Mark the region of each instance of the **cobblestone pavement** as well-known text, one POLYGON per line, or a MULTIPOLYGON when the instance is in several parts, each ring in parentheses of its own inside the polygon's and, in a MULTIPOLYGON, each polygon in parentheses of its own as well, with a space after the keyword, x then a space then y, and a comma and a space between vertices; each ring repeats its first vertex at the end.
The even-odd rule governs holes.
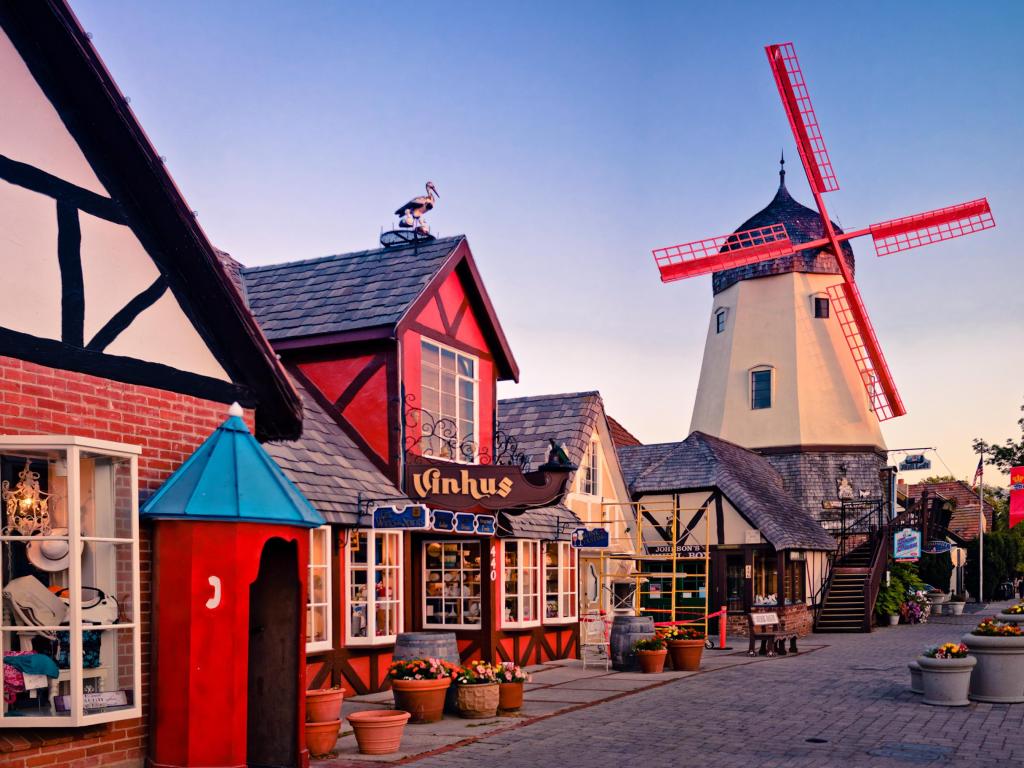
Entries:
MULTIPOLYGON (((924 625, 880 629, 871 634, 811 636, 808 645, 828 643, 827 647, 804 654, 702 674, 630 696, 526 725, 412 763, 417 768, 451 768, 497 766, 502 768, 581 767, 649 768, 707 765, 715 768, 797 766, 1024 766, 1024 705, 972 704, 961 709, 923 705, 919 696, 910 693, 907 665, 925 646, 958 639, 977 623, 979 616, 939 617, 924 625)), ((987 616, 1004 604, 992 604, 987 616)))

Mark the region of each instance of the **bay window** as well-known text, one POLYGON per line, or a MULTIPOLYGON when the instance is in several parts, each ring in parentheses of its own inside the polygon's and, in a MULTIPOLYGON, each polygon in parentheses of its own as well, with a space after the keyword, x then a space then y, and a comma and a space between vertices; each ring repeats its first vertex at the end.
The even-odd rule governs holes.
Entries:
POLYGON ((419 443, 422 455, 472 463, 477 457, 477 412, 478 366, 476 358, 425 340, 421 340, 421 369, 422 409, 428 416, 421 425, 423 433, 419 443))
POLYGON ((331 527, 327 525, 310 530, 310 558, 308 566, 306 650, 312 652, 332 649, 332 621, 331 600, 332 594, 331 571, 331 527))
POLYGON ((544 543, 545 623, 557 623, 561 621, 575 621, 578 615, 577 608, 577 589, 576 552, 568 542, 549 541, 544 543))
POLYGON ((482 597, 481 570, 481 541, 458 540, 454 541, 432 541, 423 543, 423 599, 424 603, 423 622, 426 628, 441 626, 460 629, 481 628, 481 601, 482 597))
POLYGON ((396 531, 351 530, 346 548, 346 580, 348 595, 346 645, 368 645, 394 642, 398 633, 402 631, 403 572, 402 532, 396 531))
POLYGON ((0 655, 5 661, 5 673, 0 680, 0 727, 68 727, 140 717, 141 647, 139 619, 140 569, 139 560, 137 446, 72 437, 0 436, 0 471, 2 486, 0 513, 0 568, 3 602, 0 618, 0 655))
POLYGON ((502 543, 503 553, 503 603, 502 626, 509 628, 535 626, 540 625, 540 542, 528 540, 507 540, 502 543))

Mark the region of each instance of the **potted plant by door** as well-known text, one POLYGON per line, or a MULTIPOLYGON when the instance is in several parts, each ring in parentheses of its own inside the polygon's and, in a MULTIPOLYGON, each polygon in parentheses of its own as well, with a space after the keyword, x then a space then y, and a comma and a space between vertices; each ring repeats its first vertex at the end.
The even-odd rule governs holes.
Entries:
POLYGON ((442 717, 446 693, 458 669, 449 663, 437 658, 428 658, 393 662, 388 669, 388 676, 391 681, 396 709, 410 713, 409 723, 429 723, 439 721, 442 717))
POLYGON ((523 691, 524 683, 529 681, 529 677, 523 669, 512 662, 506 662, 499 665, 496 673, 499 684, 499 712, 506 714, 516 713, 521 709, 523 701, 523 691))
POLYGON ((950 615, 962 615, 966 601, 966 595, 962 593, 951 593, 947 610, 950 615))
POLYGON ((642 672, 646 674, 663 672, 667 655, 666 641, 660 635, 650 638, 640 639, 633 644, 632 649, 636 653, 642 672))
POLYGON ((963 643, 946 643, 927 650, 916 660, 920 668, 924 703, 939 706, 965 706, 969 704, 968 697, 972 672, 977 663, 977 659, 968 655, 968 647, 963 643))
POLYGON ((666 641, 668 654, 674 671, 695 671, 699 669, 704 647, 705 635, 701 630, 693 627, 681 627, 671 626, 660 632, 660 636, 666 641))
POLYGON ((886 619, 890 627, 898 624, 900 616, 901 600, 901 588, 894 579, 891 584, 883 584, 878 593, 875 606, 875 611, 880 624, 886 619))
POLYGON ((971 654, 977 658, 977 664, 971 678, 969 698, 977 701, 997 703, 1015 703, 1024 702, 1024 631, 1017 625, 1000 622, 993 618, 982 621, 973 632, 963 637, 963 641, 968 647, 971 654))
POLYGON ((498 670, 496 666, 484 661, 471 661, 458 670, 455 680, 456 684, 456 702, 460 716, 464 718, 477 719, 496 716, 500 697, 498 670))
POLYGON ((1018 625, 1024 622, 1024 603, 1011 606, 1005 609, 998 614, 996 618, 1003 622, 1018 625))
POLYGON ((386 710, 367 710, 354 712, 347 717, 355 736, 359 750, 363 754, 375 755, 390 754, 398 751, 405 726, 411 716, 408 711, 386 710))

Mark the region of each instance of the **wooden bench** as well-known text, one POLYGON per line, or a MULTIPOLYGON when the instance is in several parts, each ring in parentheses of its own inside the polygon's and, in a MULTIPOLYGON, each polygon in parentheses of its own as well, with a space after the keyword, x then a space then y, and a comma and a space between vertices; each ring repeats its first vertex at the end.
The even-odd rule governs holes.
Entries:
POLYGON ((749 639, 748 656, 765 655, 769 657, 798 653, 797 644, 797 633, 785 630, 777 614, 773 612, 748 613, 748 631, 749 639), (760 649, 756 650, 756 642, 760 640, 760 649), (789 640, 789 646, 788 651, 786 644, 789 640))

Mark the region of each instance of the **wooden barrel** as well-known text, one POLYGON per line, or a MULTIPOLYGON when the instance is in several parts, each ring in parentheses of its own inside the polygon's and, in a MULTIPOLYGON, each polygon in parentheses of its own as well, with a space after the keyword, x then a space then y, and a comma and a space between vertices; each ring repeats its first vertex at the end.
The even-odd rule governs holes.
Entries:
POLYGON ((624 616, 620 615, 614 617, 610 635, 610 644, 612 664, 613 669, 620 671, 639 671, 639 664, 636 655, 632 650, 633 645, 637 640, 653 637, 655 633, 654 618, 649 616, 624 616))
MULTIPOLYGON (((435 658, 443 660, 457 666, 461 664, 455 633, 451 632, 409 632, 397 634, 393 656, 393 660, 399 661, 426 658, 435 658)), ((456 690, 454 683, 449 689, 446 698, 445 711, 454 714, 458 712, 455 697, 456 690)))

